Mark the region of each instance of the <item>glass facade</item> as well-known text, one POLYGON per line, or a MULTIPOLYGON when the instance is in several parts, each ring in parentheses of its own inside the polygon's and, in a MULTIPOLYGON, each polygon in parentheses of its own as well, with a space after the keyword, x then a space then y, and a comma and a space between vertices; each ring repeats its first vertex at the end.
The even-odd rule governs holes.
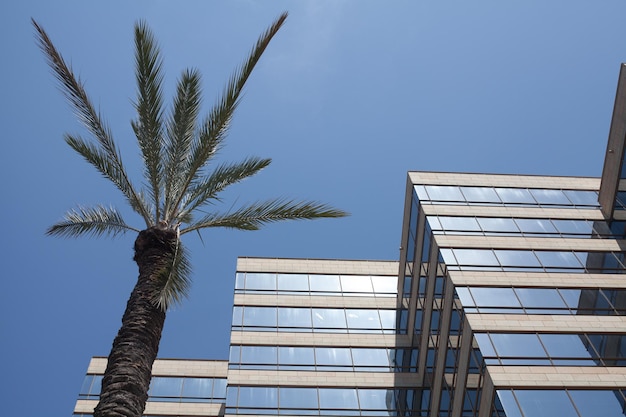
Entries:
POLYGON ((414 319, 413 346, 422 353, 416 369, 423 387, 429 390, 431 407, 427 414, 415 409, 403 410, 404 415, 505 417, 570 416, 625 416, 623 391, 626 387, 626 327, 620 317, 626 313, 626 285, 612 285, 626 270, 624 262, 623 223, 603 220, 597 200, 597 189, 571 188, 572 181, 555 177, 548 188, 538 188, 532 178, 509 177, 512 187, 490 185, 503 182, 504 176, 473 176, 469 174, 440 174, 430 181, 446 184, 417 183, 414 175, 409 220, 404 223, 413 230, 404 233, 407 251, 401 270, 411 271, 411 283, 406 277, 404 287, 419 289, 403 296, 404 303, 415 308, 407 314, 414 319), (617 326, 601 325, 604 316, 609 324, 617 319, 617 326), (455 181, 474 183, 470 185, 449 185, 455 181))

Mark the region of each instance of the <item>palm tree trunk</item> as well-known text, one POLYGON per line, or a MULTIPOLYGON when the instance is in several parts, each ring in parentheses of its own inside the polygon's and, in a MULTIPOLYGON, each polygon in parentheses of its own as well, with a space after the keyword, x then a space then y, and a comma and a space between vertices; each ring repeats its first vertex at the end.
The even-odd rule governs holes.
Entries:
POLYGON ((94 411, 94 417, 141 417, 147 400, 153 362, 156 358, 165 319, 165 312, 153 303, 155 293, 158 289, 156 284, 158 276, 172 256, 177 237, 175 231, 153 227, 140 232, 135 242, 135 260, 139 268, 139 275, 137 283, 130 296, 122 321, 122 325, 113 343, 102 382, 100 400, 94 411))

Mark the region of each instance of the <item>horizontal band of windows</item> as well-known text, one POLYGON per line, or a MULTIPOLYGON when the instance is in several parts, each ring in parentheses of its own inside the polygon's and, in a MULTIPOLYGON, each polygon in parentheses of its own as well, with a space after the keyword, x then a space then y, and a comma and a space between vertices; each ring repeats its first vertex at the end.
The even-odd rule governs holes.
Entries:
POLYGON ((542 270, 556 272, 560 271, 565 272, 569 271, 573 272, 584 271, 592 273, 613 273, 626 270, 623 263, 624 257, 624 252, 599 252, 531 250, 489 249, 440 249, 440 254, 449 270, 461 269, 466 270, 478 270, 535 271, 542 270))
POLYGON ((563 361, 578 361, 580 366, 624 366, 626 362, 626 335, 614 334, 586 334, 518 333, 475 333, 475 338, 485 361, 490 360, 490 364, 507 365, 522 365, 534 360, 540 362, 534 364, 553 365, 564 365, 563 361))
POLYGON ((547 237, 570 237, 574 238, 589 237, 620 238, 624 235, 623 231, 613 233, 606 222, 602 221, 572 220, 540 218, 518 218, 484 217, 438 216, 427 216, 428 223, 435 234, 452 234, 499 236, 524 236, 547 237))
POLYGON ((391 372, 389 371, 406 372, 416 369, 418 353, 417 349, 358 348, 340 347, 311 347, 289 346, 247 346, 233 345, 230 349, 229 369, 262 369, 285 370, 332 371, 391 372))
POLYGON ((236 276, 235 291, 254 291, 287 294, 328 294, 392 296, 397 295, 397 276, 358 275, 302 274, 265 273, 239 272, 236 276))
POLYGON ((482 287, 456 287, 455 291, 466 313, 472 312, 544 314, 582 314, 605 315, 626 315, 626 290, 606 288, 600 289, 546 288, 504 288, 482 287))
POLYGON ((622 390, 594 390, 574 389, 550 390, 546 389, 538 390, 530 390, 516 389, 514 390, 498 390, 494 407, 500 414, 509 417, 534 416, 543 417, 553 416, 566 417, 623 417, 624 406, 626 399, 622 390))
POLYGON ((229 386, 227 395, 226 414, 280 414, 303 415, 358 415, 385 416, 394 415, 397 410, 396 403, 396 391, 389 389, 341 388, 289 387, 263 387, 229 386))
MULTIPOLYGON (((226 378, 158 377, 152 377, 148 394, 150 401, 159 402, 194 402, 219 403, 224 402, 226 395, 226 378)), ((98 398, 101 389, 102 379, 103 375, 91 375, 87 374, 84 380, 79 394, 79 398, 86 399, 98 398)))
POLYGON ((540 206, 569 208, 590 207, 599 207, 597 191, 518 188, 494 187, 443 186, 435 185, 414 185, 415 194, 421 203, 435 203, 479 205, 495 205, 540 206))

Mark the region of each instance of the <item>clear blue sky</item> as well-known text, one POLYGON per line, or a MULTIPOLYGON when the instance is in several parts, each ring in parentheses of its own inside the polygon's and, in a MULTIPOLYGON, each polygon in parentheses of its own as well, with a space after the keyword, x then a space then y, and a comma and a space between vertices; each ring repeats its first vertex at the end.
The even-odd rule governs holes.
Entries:
MULTIPOLYGON (((132 26, 139 19, 145 19, 156 33, 164 53, 168 95, 183 67, 196 67, 204 74, 205 104, 210 105, 235 66, 240 63, 261 31, 284 9, 291 13, 286 25, 276 37, 250 81, 222 157, 230 161, 253 155, 275 159, 267 170, 228 193, 229 203, 279 195, 325 201, 353 213, 349 219, 275 225, 258 232, 211 231, 204 234, 204 244, 190 235, 195 274, 191 299, 169 313, 161 346, 161 357, 226 358, 236 256, 397 259, 407 170, 424 170, 600 176, 620 63, 626 59, 625 1, 399 1, 334 0, 262 1, 4 1, 0 7, 1 158, 3 234, 0 303, 0 415, 24 417, 69 416, 91 355, 107 355, 137 273, 132 258, 133 235, 112 240, 66 240, 44 237, 44 230, 77 204, 109 203, 124 206, 117 192, 63 143, 63 132, 81 132, 34 42, 29 17, 36 17, 85 83, 91 96, 109 122, 132 173, 138 172, 137 153, 130 126, 134 94, 132 26)), ((137 216, 126 219, 140 226, 137 216)))

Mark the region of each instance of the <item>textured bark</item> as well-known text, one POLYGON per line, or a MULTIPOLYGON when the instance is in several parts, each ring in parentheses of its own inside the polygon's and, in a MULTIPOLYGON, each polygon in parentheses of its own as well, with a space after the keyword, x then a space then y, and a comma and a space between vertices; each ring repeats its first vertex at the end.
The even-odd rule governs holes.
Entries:
POLYGON ((151 300, 156 290, 155 283, 159 273, 171 257, 177 237, 174 231, 153 227, 140 232, 135 242, 135 254, 134 259, 139 268, 139 277, 129 299, 122 320, 122 325, 113 343, 105 373, 102 382, 100 400, 94 411, 94 417, 141 417, 147 400, 153 362, 156 358, 166 313, 155 306, 151 300))

